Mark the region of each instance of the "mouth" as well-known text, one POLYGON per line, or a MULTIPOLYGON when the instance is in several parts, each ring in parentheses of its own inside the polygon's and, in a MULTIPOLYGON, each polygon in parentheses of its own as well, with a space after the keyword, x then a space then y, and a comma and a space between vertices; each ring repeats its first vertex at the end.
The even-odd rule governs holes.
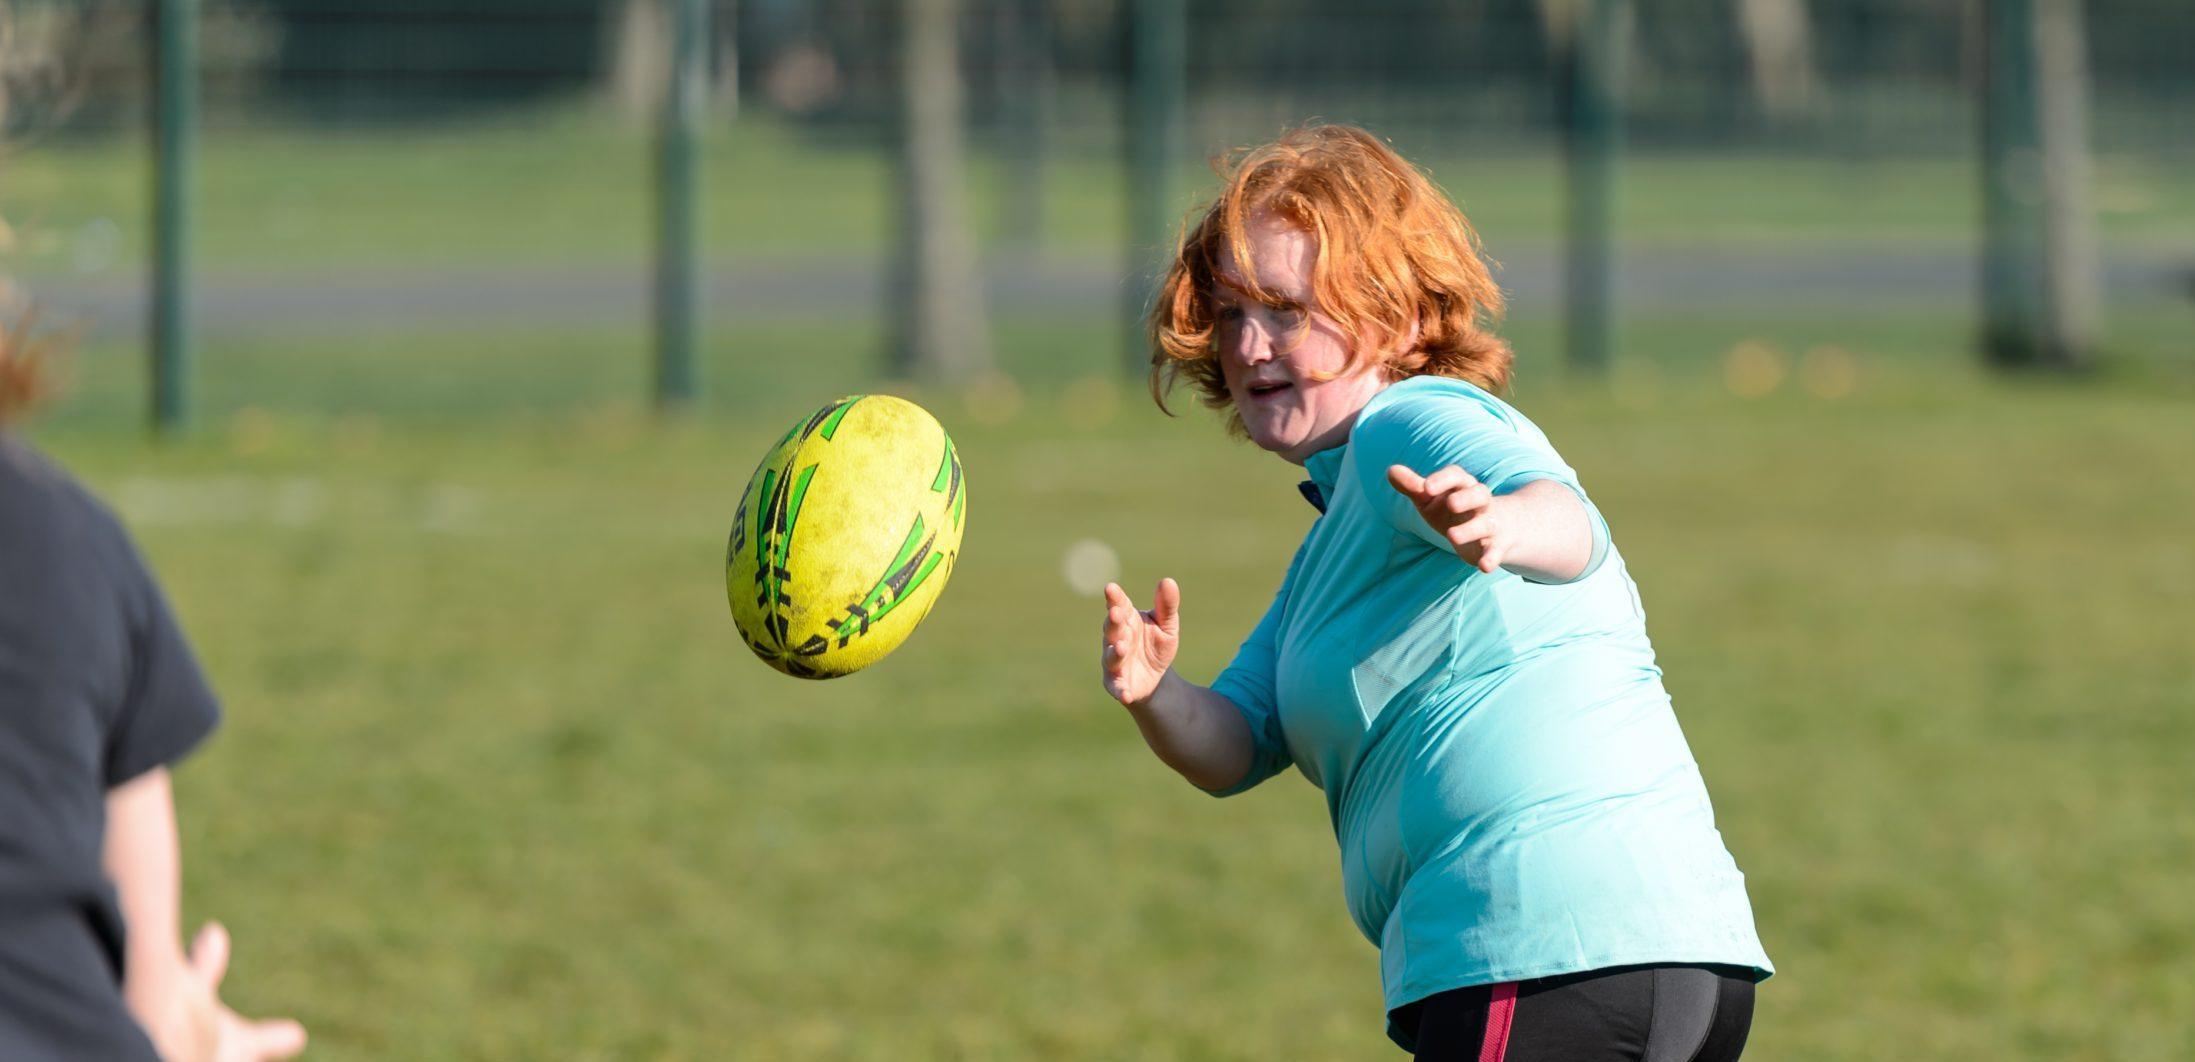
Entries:
POLYGON ((1293 384, 1286 381, 1260 381, 1246 386, 1245 390, 1252 400, 1259 401, 1269 400, 1280 394, 1292 390, 1293 384))

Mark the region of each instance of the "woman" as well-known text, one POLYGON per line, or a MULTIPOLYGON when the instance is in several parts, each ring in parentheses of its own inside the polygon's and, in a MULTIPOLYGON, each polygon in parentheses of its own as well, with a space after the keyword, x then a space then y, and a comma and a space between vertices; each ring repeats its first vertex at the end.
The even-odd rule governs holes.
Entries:
POLYGON ((205 926, 187 955, 180 946, 178 839, 168 768, 213 730, 217 705, 152 576, 116 521, 74 481, 5 429, 40 394, 39 360, 20 329, 0 328, 0 1058, 12 1060, 166 1059, 170 1062, 246 1062, 293 1057, 305 1046, 305 1032, 295 1021, 247 1021, 222 1004, 218 996, 230 943, 219 925, 205 926))
POLYGON ((1749 1029, 1754 982, 1770 974, 1739 873, 1716 831, 1704 786, 1661 684, 1634 585, 1578 479, 1535 426, 1501 399, 1512 355, 1485 327, 1503 305, 1465 218, 1430 181, 1377 139, 1351 127, 1315 126, 1243 155, 1170 264, 1152 315, 1155 397, 1183 378, 1256 445, 1306 469, 1305 495, 1320 510, 1265 616, 1212 687, 1196 686, 1171 670, 1180 638, 1180 588, 1164 579, 1147 613, 1110 585, 1101 656, 1104 688, 1128 709, 1154 753, 1192 783, 1220 797, 1242 792, 1293 764, 1327 793, 1351 916, 1379 949, 1390 1037, 1422 1059, 1736 1059, 1749 1029))

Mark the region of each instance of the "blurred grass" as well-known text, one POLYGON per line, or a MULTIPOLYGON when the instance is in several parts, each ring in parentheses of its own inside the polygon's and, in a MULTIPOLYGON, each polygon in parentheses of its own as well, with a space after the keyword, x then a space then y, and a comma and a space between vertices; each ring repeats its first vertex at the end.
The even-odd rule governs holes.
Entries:
MULTIPOLYGON (((650 245, 651 146, 647 131, 592 108, 563 107, 441 127, 320 131, 277 124, 216 127, 202 137, 197 220, 201 263, 215 270, 535 263, 640 263, 650 245)), ((1979 215, 1976 175, 1968 159, 1757 155, 1715 152, 1629 155, 1623 164, 1617 220, 1624 238, 1649 242, 1944 244, 1970 239, 1979 215)), ((890 234, 890 159, 880 148, 806 138, 796 130, 759 118, 714 127, 706 142, 704 245, 716 253, 874 254, 890 234)), ((108 269, 144 261, 150 181, 149 152, 142 138, 39 142, 10 151, 0 210, 23 236, 11 267, 29 274, 108 269)), ((1403 143, 1464 205, 1494 248, 1556 240, 1563 201, 1558 156, 1526 150, 1460 151, 1454 143, 1403 143)), ((2133 249, 2185 247, 2195 240, 2195 182, 2167 156, 2107 155, 2097 159, 2095 196, 2101 231, 2110 245, 2133 249)), ((1115 253, 1124 232, 1120 164, 1112 154, 1080 151, 1060 154, 1045 171, 1045 246, 1055 253, 1115 253)), ((982 155, 970 175, 974 216, 994 242, 1001 234, 1002 170, 982 155)), ((1213 179, 1200 165, 1183 176, 1184 189, 1204 189, 1213 179)))
MULTIPOLYGON (((210 349, 202 430, 174 447, 139 441, 134 363, 118 349, 84 351, 76 396, 37 426, 37 439, 119 504, 163 575, 230 708, 226 731, 179 775, 190 913, 229 921, 240 944, 229 993, 245 1012, 295 1013, 312 1026, 318 1058, 1383 1058, 1375 954, 1347 923, 1320 797, 1293 774, 1231 802, 1196 796, 1155 762, 1090 677, 1095 604, 1064 586, 1061 555, 1082 537, 1114 545, 1131 588, 1173 574, 1189 598, 1185 674, 1208 679, 1259 613, 1308 519, 1287 466, 1224 439, 1208 415, 1161 419, 1132 388, 1084 375, 1118 346, 1094 323, 1018 320, 999 330, 1019 391, 922 395, 960 438, 974 496, 963 561, 936 611, 905 649, 870 672, 826 685, 785 680, 750 659, 731 631, 718 576, 723 532, 754 459, 793 415, 866 379, 874 331, 845 323, 719 332, 702 416, 661 426, 616 397, 640 392, 640 347, 616 334, 381 335, 210 349)), ((2128 343, 2157 354, 2082 381, 2013 381, 1975 373, 1953 318, 1632 319, 1614 387, 1567 386, 1548 363, 1552 325, 1518 321, 1519 399, 1584 474, 1640 581, 1663 665, 1781 973, 1763 989, 1752 1054, 1775 1059, 1939 1058, 2182 1059, 2189 1039, 2195 826, 2183 807, 2194 721, 2195 487, 2187 309, 2119 320, 2128 343), (1805 352, 1835 343, 1849 373, 1808 371, 1805 352)))

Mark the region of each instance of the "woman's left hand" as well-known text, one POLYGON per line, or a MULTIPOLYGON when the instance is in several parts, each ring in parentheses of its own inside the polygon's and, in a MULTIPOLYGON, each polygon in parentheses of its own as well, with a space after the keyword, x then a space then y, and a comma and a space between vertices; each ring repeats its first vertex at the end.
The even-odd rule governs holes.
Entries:
POLYGON ((1387 475, 1394 488, 1409 498, 1426 523, 1449 542, 1459 558, 1490 574, 1510 556, 1515 544, 1516 528, 1503 519, 1501 505, 1492 491, 1458 466, 1449 465, 1423 477, 1404 465, 1391 465, 1387 475))

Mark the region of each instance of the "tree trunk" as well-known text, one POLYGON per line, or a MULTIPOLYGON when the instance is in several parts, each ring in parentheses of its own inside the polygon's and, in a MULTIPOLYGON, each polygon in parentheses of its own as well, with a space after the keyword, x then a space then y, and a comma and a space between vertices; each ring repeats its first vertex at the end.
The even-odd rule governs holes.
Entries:
POLYGON ((958 0, 904 0, 901 45, 900 235, 894 282, 895 330, 889 355, 892 369, 898 375, 947 384, 964 383, 991 367, 984 299, 964 191, 966 140, 961 73, 958 61, 958 0))
POLYGON ((2045 312, 2042 356, 2047 363, 2066 368, 2084 367, 2090 360, 2101 316, 2100 264, 2090 198, 2091 155, 2087 131, 2089 81, 2081 0, 2039 0, 2036 23, 2042 163, 2045 312))
POLYGON ((1982 9, 1984 226, 1982 259, 1984 355, 1989 362, 2006 367, 2076 368, 2087 364, 2099 311, 2099 270, 2087 194, 2089 162, 2085 128, 2087 74, 2078 0, 1987 0, 1982 9))
POLYGON ((1788 119, 1801 115, 1811 106, 1817 86, 1805 0, 1738 0, 1738 27, 1746 45, 1754 95, 1763 113, 1773 119, 1788 119))
POLYGON ((618 110, 630 121, 651 121, 660 108, 671 62, 670 13, 662 0, 624 0, 614 8, 614 25, 604 41, 608 48, 609 92, 618 110))

